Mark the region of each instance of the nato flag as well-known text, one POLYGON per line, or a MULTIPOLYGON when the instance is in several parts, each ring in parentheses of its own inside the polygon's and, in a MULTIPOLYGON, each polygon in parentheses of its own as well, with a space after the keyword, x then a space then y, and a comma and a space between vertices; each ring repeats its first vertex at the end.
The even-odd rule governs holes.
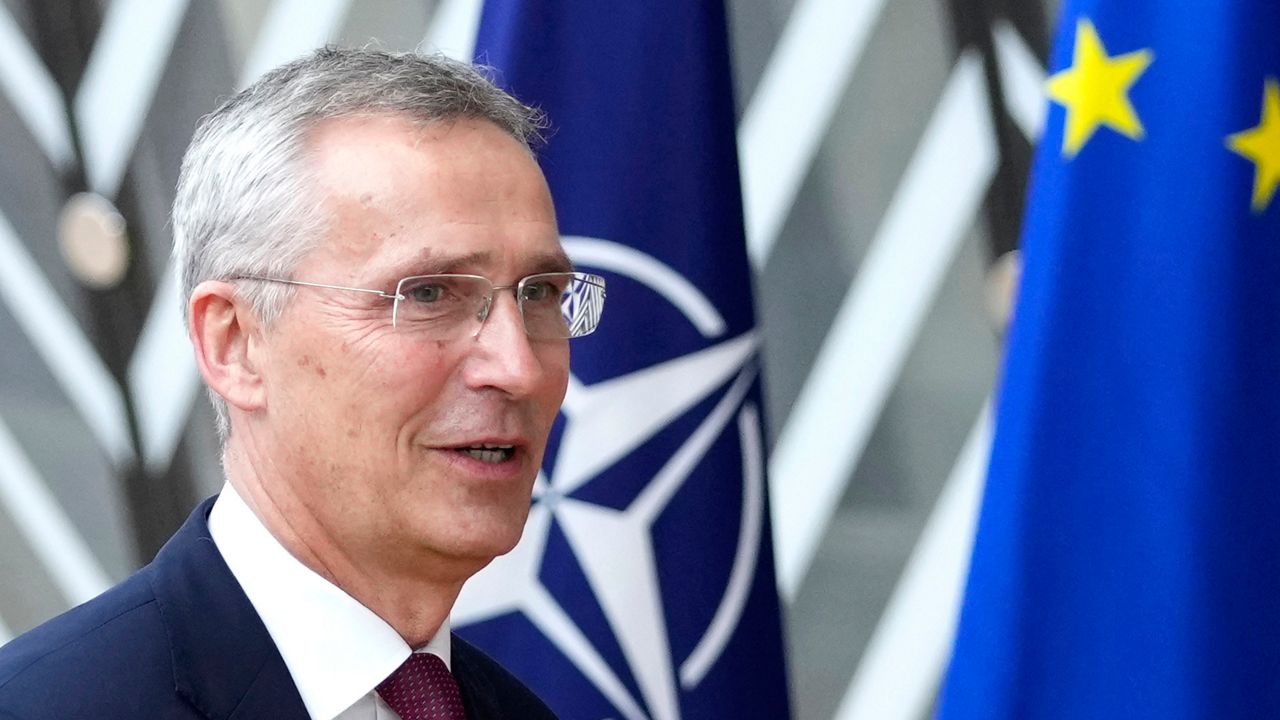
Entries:
POLYGON ((993 454, 954 655, 940 702, 940 718, 1280 718, 1280 284, 1280 41, 1280 6, 1272 0, 1118 1, 1065 2, 1046 89, 1052 110, 1035 165, 1024 239, 1024 275, 1005 367, 993 454))
POLYGON ((467 584, 454 617, 456 627, 533 687, 560 716, 568 719, 787 718, 789 710, 764 474, 758 347, 743 227, 724 8, 719 0, 604 2, 597 0, 503 0, 484 7, 476 55, 516 97, 545 111, 550 118, 549 143, 538 153, 555 201, 564 246, 577 267, 606 276, 609 293, 598 332, 572 342, 572 375, 520 546, 467 584))

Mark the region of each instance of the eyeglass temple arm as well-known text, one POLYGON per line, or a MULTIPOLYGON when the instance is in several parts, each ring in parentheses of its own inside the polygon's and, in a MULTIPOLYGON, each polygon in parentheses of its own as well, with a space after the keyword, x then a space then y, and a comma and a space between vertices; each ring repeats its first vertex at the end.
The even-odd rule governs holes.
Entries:
POLYGON ((310 287, 358 292, 376 295, 383 298, 392 300, 403 299, 401 295, 387 293, 380 290, 310 282, 257 276, 240 276, 236 279, 252 280, 310 287))

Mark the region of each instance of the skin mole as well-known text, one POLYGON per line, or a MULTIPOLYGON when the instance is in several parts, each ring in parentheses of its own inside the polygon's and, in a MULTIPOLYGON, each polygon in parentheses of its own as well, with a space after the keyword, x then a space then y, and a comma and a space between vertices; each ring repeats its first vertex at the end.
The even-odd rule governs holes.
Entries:
MULTIPOLYGON (((311 367, 314 361, 312 357, 308 355, 304 355, 297 360, 297 365, 301 368, 311 367)), ((321 377, 326 377, 327 373, 321 364, 315 363, 315 372, 321 377)))

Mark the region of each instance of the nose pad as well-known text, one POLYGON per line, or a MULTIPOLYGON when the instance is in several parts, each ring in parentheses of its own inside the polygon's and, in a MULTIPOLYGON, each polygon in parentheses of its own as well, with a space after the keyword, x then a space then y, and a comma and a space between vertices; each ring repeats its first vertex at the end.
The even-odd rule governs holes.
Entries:
POLYGON ((517 294, 515 286, 495 286, 494 291, 485 297, 477 313, 477 321, 476 338, 486 325, 486 320, 492 312, 497 291, 512 290, 513 301, 516 305, 516 311, 521 329, 527 338, 528 332, 525 322, 523 305, 517 294))

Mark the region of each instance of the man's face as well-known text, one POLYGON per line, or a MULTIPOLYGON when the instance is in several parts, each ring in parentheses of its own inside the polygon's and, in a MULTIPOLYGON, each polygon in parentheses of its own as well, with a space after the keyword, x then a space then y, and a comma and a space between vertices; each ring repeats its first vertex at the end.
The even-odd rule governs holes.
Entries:
MULTIPOLYGON (((520 538, 547 437, 566 390, 569 354, 566 340, 534 340, 527 337, 511 291, 498 291, 489 317, 479 329, 446 339, 426 328, 392 325, 391 301, 367 293, 296 287, 292 301, 262 337, 267 408, 260 422, 271 448, 261 453, 281 476, 261 480, 286 512, 315 520, 311 532, 359 567, 378 566, 390 572, 424 573, 435 558, 479 565, 511 549, 520 538), (466 452, 487 446, 513 446, 511 453, 466 452)), ((570 269, 559 243, 551 199, 540 170, 524 148, 493 124, 472 120, 418 126, 395 116, 327 121, 310 135, 310 163, 333 222, 327 236, 296 270, 293 279, 393 292, 400 277, 440 273, 465 273, 486 276, 496 285, 510 285, 529 274, 570 269)))

